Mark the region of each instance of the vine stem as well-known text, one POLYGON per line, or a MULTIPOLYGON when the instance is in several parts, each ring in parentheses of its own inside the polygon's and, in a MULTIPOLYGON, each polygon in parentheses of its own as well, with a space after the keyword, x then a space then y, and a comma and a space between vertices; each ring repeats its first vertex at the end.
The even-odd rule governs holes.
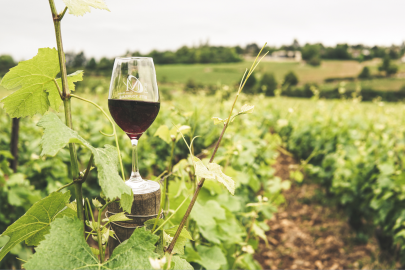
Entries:
MULTIPOLYGON (((61 26, 60 22, 65 12, 62 12, 61 17, 57 12, 54 1, 53 0, 49 0, 49 4, 51 9, 52 17, 54 25, 56 40, 58 50, 58 54, 60 70, 62 86, 62 95, 61 97, 63 101, 65 114, 65 121, 67 126, 72 129, 72 118, 71 111, 70 92, 68 86, 66 64, 65 55, 63 49, 62 39, 61 32, 61 26)), ((69 147, 71 162, 71 172, 73 181, 79 178, 79 168, 76 149, 74 143, 69 143, 69 147)), ((82 200, 82 183, 75 182, 75 190, 77 202, 77 215, 80 220, 84 220, 84 214, 82 200)))
MULTIPOLYGON (((164 202, 165 210, 167 213, 168 215, 169 209, 169 177, 166 177, 164 185, 165 186, 164 189, 165 195, 164 202)), ((172 138, 171 152, 169 164, 168 171, 169 176, 172 172, 173 162, 174 151, 176 140, 176 138, 174 138, 173 140, 172 138)))
POLYGON ((58 192, 61 190, 74 184, 75 182, 73 182, 73 181, 61 187, 57 190, 55 191, 58 192))
MULTIPOLYGON (((100 210, 99 208, 98 215, 98 223, 97 221, 98 227, 97 233, 98 237, 98 241, 100 257, 100 262, 103 263, 104 261, 104 255, 105 255, 103 251, 102 241, 101 228, 101 219, 102 213, 108 205, 114 201, 115 200, 107 202, 100 210)), ((106 225, 105 223, 104 227, 106 225)))
MULTIPOLYGON (((225 123, 219 138, 216 144, 213 152, 209 161, 209 163, 212 163, 221 142, 224 134, 229 124, 235 105, 242 90, 246 82, 255 69, 262 59, 266 56, 268 52, 262 56, 262 58, 258 61, 257 61, 262 51, 267 44, 266 42, 258 54, 246 76, 246 70, 240 83, 239 88, 234 101, 228 117, 226 123, 225 123)), ((204 183, 205 179, 203 177, 199 182, 193 197, 183 218, 174 236, 172 241, 166 251, 170 254, 172 253, 173 249, 178 238, 184 226, 185 225, 198 196, 201 189, 204 183)))
MULTIPOLYGON (((103 109, 102 107, 101 107, 97 104, 89 100, 79 96, 72 94, 70 94, 70 96, 78 99, 89 103, 97 107, 105 116, 109 121, 111 124, 113 128, 113 134, 115 137, 116 146, 120 164, 122 177, 125 182, 125 177, 122 160, 119 146, 116 129, 115 130, 115 125, 112 121, 108 115, 103 109)), ((103 132, 102 134, 104 134, 103 132)))

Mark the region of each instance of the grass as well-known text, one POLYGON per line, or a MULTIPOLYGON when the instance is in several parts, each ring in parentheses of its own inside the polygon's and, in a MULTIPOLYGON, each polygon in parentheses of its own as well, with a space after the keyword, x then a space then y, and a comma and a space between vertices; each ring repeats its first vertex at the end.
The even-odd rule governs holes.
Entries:
MULTIPOLYGON (((378 67, 381 62, 380 58, 360 63, 353 60, 342 61, 332 60, 323 60, 319 67, 314 67, 304 63, 288 62, 269 62, 263 61, 257 68, 255 72, 256 78, 260 80, 261 76, 265 73, 274 73, 279 85, 283 80, 285 74, 290 71, 295 72, 299 80, 299 86, 309 83, 317 83, 321 89, 329 90, 334 89, 339 86, 339 82, 324 83, 324 79, 334 77, 356 77, 361 71, 364 66, 368 66, 373 74, 378 74, 378 67)), ((240 79, 246 68, 250 66, 252 62, 246 61, 247 62, 215 64, 186 64, 156 65, 157 78, 161 86, 167 84, 185 84, 190 78, 196 82, 205 85, 232 85, 239 84, 240 79)), ((371 88, 375 90, 390 91, 396 91, 402 88, 405 84, 405 63, 396 62, 400 69, 398 75, 394 77, 368 80, 364 80, 356 82, 347 82, 346 89, 355 89, 358 83, 362 89, 371 88)), ((77 87, 81 92, 90 93, 103 93, 108 92, 110 78, 101 76, 86 76, 85 73, 84 82, 77 83, 77 87)), ((0 99, 13 92, 4 89, 0 87, 0 99)), ((177 85, 182 89, 182 85, 177 85)))
MULTIPOLYGON (((273 73, 280 84, 286 73, 290 71, 295 72, 299 80, 299 86, 309 83, 316 83, 321 87, 327 89, 333 89, 338 86, 338 82, 324 83, 325 78, 338 77, 357 77, 365 65, 368 66, 373 74, 378 74, 378 67, 381 62, 380 58, 360 63, 353 60, 342 61, 332 60, 324 60, 319 67, 314 67, 304 63, 288 62, 262 62, 255 72, 256 78, 260 79, 263 73, 273 73)), ((229 85, 237 84, 246 67, 250 66, 252 62, 242 62, 238 63, 214 64, 193 64, 189 65, 185 64, 161 65, 156 65, 157 80, 162 83, 177 83, 184 84, 191 78, 197 83, 208 85, 222 84, 229 85)), ((399 90, 405 83, 405 77, 400 75, 405 73, 405 64, 397 62, 399 69, 399 73, 397 77, 359 81, 362 88, 372 88, 376 90, 391 91, 399 90)), ((347 82, 347 88, 356 88, 356 82, 347 82)))
MULTIPOLYGON (((301 84, 312 82, 322 83, 326 78, 333 77, 342 77, 357 76, 365 65, 370 66, 373 71, 377 72, 377 67, 381 60, 368 61, 360 63, 356 61, 337 61, 333 60, 327 61, 323 61, 320 67, 314 67, 303 63, 289 62, 262 62, 256 71, 256 76, 260 77, 261 74, 269 72, 275 74, 277 80, 281 81, 287 72, 292 71, 296 73, 301 84)), ((252 62, 242 62, 238 63, 214 64, 197 64, 189 65, 185 64, 159 65, 156 66, 157 77, 159 81, 163 82, 184 83, 191 78, 199 83, 210 84, 215 84, 219 82, 222 84, 234 84, 238 82, 246 67, 250 66, 252 62)), ((401 65, 401 70, 405 70, 405 65, 401 65)))

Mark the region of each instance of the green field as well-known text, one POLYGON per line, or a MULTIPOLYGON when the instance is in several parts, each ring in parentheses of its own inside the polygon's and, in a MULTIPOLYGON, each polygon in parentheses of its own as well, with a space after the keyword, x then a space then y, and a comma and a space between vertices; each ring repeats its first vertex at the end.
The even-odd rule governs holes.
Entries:
MULTIPOLYGON (((338 82, 330 83, 324 83, 325 79, 333 77, 335 78, 344 77, 356 77, 361 71, 364 66, 368 66, 373 74, 378 74, 378 66, 381 61, 377 59, 374 60, 360 63, 356 61, 351 61, 323 60, 320 67, 314 67, 303 63, 287 62, 262 62, 258 67, 256 71, 256 76, 259 80, 263 73, 274 73, 278 83, 282 82, 285 74, 290 71, 296 72, 299 80, 299 86, 308 83, 316 83, 322 87, 328 89, 337 88, 338 82)), ((250 66, 251 62, 242 62, 238 63, 216 64, 197 64, 189 65, 185 64, 167 65, 160 65, 156 66, 157 77, 159 82, 164 83, 178 83, 183 84, 192 78, 195 82, 207 85, 214 85, 218 84, 227 85, 231 85, 238 84, 246 67, 250 66)), ((371 88, 377 90, 390 90, 395 91, 400 89, 405 83, 405 79, 402 72, 405 72, 405 65, 398 62, 399 68, 399 72, 396 77, 358 81, 362 88, 371 88)), ((353 82, 348 82, 347 87, 355 87, 353 82)))

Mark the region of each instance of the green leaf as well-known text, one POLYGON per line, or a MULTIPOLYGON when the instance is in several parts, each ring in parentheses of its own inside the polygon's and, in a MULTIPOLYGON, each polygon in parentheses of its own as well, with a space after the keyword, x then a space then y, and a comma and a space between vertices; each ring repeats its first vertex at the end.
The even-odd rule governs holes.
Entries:
POLYGON ((204 178, 209 179, 216 180, 224 185, 232 195, 234 195, 235 189, 235 184, 231 177, 228 176, 224 174, 221 170, 221 166, 215 163, 209 163, 207 167, 206 167, 200 159, 196 157, 193 157, 194 161, 195 169, 195 175, 204 178))
POLYGON ((191 129, 191 127, 189 126, 183 125, 178 128, 175 125, 170 131, 169 128, 165 125, 161 125, 155 133, 154 136, 156 136, 160 138, 168 144, 170 144, 172 143, 172 139, 174 139, 177 141, 182 137, 178 136, 179 132, 182 132, 183 135, 188 133, 191 129))
POLYGON ((70 196, 70 192, 62 193, 54 192, 47 197, 37 202, 20 218, 6 229, 2 236, 8 235, 10 239, 6 245, 0 250, 0 260, 17 244, 25 240, 27 245, 38 245, 43 240, 45 235, 49 232, 49 226, 53 220, 59 217, 62 217, 66 215, 70 216, 74 216, 77 214, 72 210, 68 208, 62 210, 69 201, 70 196))
POLYGON ((99 183, 107 199, 112 200, 121 197, 120 204, 123 210, 127 212, 131 211, 132 202, 133 198, 132 191, 123 181, 118 172, 118 157, 115 146, 107 145, 103 148, 94 148, 75 131, 69 128, 53 113, 46 113, 38 123, 38 126, 45 128, 44 133, 41 141, 43 149, 42 148, 41 156, 45 155, 54 156, 69 143, 76 143, 81 144, 90 150, 94 156, 94 162, 98 169, 98 175, 99 183))
MULTIPOLYGON (((60 72, 58 54, 57 49, 45 48, 40 48, 36 56, 29 60, 20 62, 17 66, 11 69, 3 78, 0 84, 3 87, 9 89, 20 87, 18 90, 1 100, 4 104, 4 108, 11 118, 18 117, 32 116, 38 113, 43 114, 48 111, 50 105, 57 111, 62 101, 60 97, 54 81, 56 75, 60 72)), ((78 71, 68 76, 68 81, 69 89, 74 90, 74 82, 82 80, 82 71, 78 71)), ((57 79, 60 89, 62 84, 60 79, 57 79)))
POLYGON ((255 222, 252 227, 252 231, 255 235, 259 237, 265 241, 266 245, 268 245, 268 242, 267 237, 263 229, 259 227, 256 223, 257 222, 255 222))
POLYGON ((240 115, 251 113, 253 113, 255 105, 254 107, 254 105, 250 105, 244 104, 246 105, 243 105, 240 111, 236 114, 231 117, 230 122, 233 122, 236 117, 240 115))
POLYGON ((170 144, 171 143, 170 132, 169 128, 165 125, 161 125, 157 130, 154 135, 156 138, 156 136, 160 138, 168 144, 170 144))
POLYGON ((37 113, 44 114, 49 108, 49 103, 47 94, 44 90, 47 83, 51 82, 60 71, 59 66, 58 53, 56 49, 44 48, 40 48, 36 56, 29 60, 20 62, 16 67, 10 69, 10 70, 3 78, 0 85, 5 88, 10 89, 22 87, 2 100, 4 104, 4 108, 11 118, 18 117, 32 116, 37 113))
POLYGON ((194 206, 193 210, 190 214, 190 218, 191 218, 197 222, 198 226, 206 226, 215 225, 216 223, 214 218, 218 219, 219 220, 225 220, 225 211, 216 201, 212 200, 209 200, 204 206, 202 205, 197 201, 194 206))
POLYGON ((103 265, 108 269, 151 269, 149 258, 156 258, 158 254, 154 253, 155 248, 155 244, 159 237, 153 234, 149 231, 147 231, 143 228, 137 228, 129 239, 125 241, 117 247, 115 249, 109 260, 103 265))
POLYGON ((92 252, 94 254, 92 255, 99 256, 100 252, 99 253, 99 249, 91 247, 90 248, 92 252))
POLYGON ((394 173, 395 171, 395 169, 393 165, 389 163, 383 163, 378 165, 378 169, 379 169, 382 175, 390 175, 394 173))
MULTIPOLYGON (((52 80, 45 85, 46 91, 49 93, 48 98, 50 105, 54 110, 58 111, 60 106, 63 102, 61 98, 60 97, 59 92, 56 86, 54 81, 52 80)), ((68 89, 71 91, 75 91, 75 86, 74 82, 82 81, 83 79, 83 73, 82 69, 77 71, 67 76, 68 85, 68 89)), ((56 81, 61 91, 62 91, 62 83, 61 78, 57 78, 56 81)))
MULTIPOLYGON (((189 232, 184 228, 183 228, 177 240, 173 249, 173 254, 178 254, 183 255, 184 253, 184 248, 187 243, 187 240, 193 240, 189 232)), ((176 226, 171 228, 163 231, 165 232, 165 233, 172 238, 173 238, 178 228, 178 226, 176 226)))
POLYGON ((238 112, 239 116, 241 114, 244 114, 253 113, 255 105, 254 107, 254 105, 250 105, 247 104, 243 105, 240 112, 238 112))
POLYGON ((76 269, 80 268, 91 269, 99 269, 99 260, 94 256, 92 251, 86 242, 83 236, 84 235, 83 222, 76 218, 64 217, 52 222, 50 232, 36 249, 36 252, 28 262, 23 265, 25 269, 76 269))
POLYGON ((182 257, 177 256, 173 256, 171 260, 172 263, 169 269, 184 270, 192 270, 194 269, 186 260, 181 258, 182 257))
MULTIPOLYGON (((186 228, 183 228, 180 234, 180 237, 183 237, 190 240, 193 240, 190 233, 188 232, 186 228)), ((173 237, 174 237, 175 234, 179 226, 177 226, 179 225, 175 226, 169 229, 166 229, 165 232, 173 237)))
POLYGON ((90 7, 92 7, 98 9, 110 11, 103 0, 63 0, 63 1, 68 8, 69 9, 69 13, 74 15, 77 16, 82 16, 86 13, 89 12, 90 14, 91 10, 90 7))
POLYGON ((131 192, 130 194, 124 193, 121 195, 120 204, 123 210, 124 210, 129 213, 131 212, 132 205, 133 201, 133 193, 131 188, 130 192, 131 192))
POLYGON ((200 264, 207 269, 214 269, 212 270, 218 269, 223 265, 227 263, 226 259, 222 251, 219 247, 216 246, 212 247, 207 247, 200 245, 198 247, 197 245, 198 254, 200 255, 201 259, 202 260, 196 261, 200 264))
POLYGON ((127 218, 124 212, 122 212, 111 216, 108 218, 110 222, 127 221, 132 219, 127 218))
MULTIPOLYGON (((155 223, 156 219, 155 217, 154 219, 150 219, 144 222, 144 224, 147 230, 152 230, 153 227, 155 223)), ((159 226, 165 221, 162 219, 158 219, 157 224, 155 229, 159 228, 159 226)), ((159 231, 163 230, 163 228, 160 228, 159 231)))
POLYGON ((77 204, 76 200, 74 201, 73 201, 66 205, 66 206, 75 212, 77 212, 77 204))
POLYGON ((290 178, 298 182, 299 183, 301 183, 303 181, 304 177, 302 173, 300 172, 302 171, 297 170, 295 171, 290 171, 290 178))
POLYGON ((226 123, 228 118, 224 119, 217 117, 213 117, 211 118, 213 121, 215 126, 216 125, 221 123, 225 124, 226 123))
POLYGON ((104 206, 96 199, 92 199, 92 201, 93 205, 97 208, 101 208, 104 206))
POLYGON ((55 220, 51 225, 50 234, 46 236, 44 241, 41 242, 31 260, 24 264, 24 269, 102 269, 152 269, 148 258, 156 258, 156 254, 153 251, 158 237, 146 231, 142 228, 136 229, 130 238, 122 243, 116 248, 108 261, 101 264, 95 256, 83 237, 84 233, 82 222, 76 218, 65 217, 55 220))

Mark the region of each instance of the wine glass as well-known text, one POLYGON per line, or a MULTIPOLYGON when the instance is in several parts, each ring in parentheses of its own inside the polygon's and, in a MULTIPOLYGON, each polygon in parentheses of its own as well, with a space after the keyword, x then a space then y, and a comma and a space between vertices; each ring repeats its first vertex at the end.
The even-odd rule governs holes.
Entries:
POLYGON ((132 188, 134 194, 142 194, 154 192, 161 187, 157 182, 143 180, 139 173, 137 149, 138 141, 142 135, 150 126, 154 121, 158 114, 160 107, 160 101, 153 59, 148 57, 119 57, 115 59, 108 98, 108 106, 112 117, 120 128, 127 134, 131 141, 132 145, 132 172, 130 177, 125 183, 132 188))

